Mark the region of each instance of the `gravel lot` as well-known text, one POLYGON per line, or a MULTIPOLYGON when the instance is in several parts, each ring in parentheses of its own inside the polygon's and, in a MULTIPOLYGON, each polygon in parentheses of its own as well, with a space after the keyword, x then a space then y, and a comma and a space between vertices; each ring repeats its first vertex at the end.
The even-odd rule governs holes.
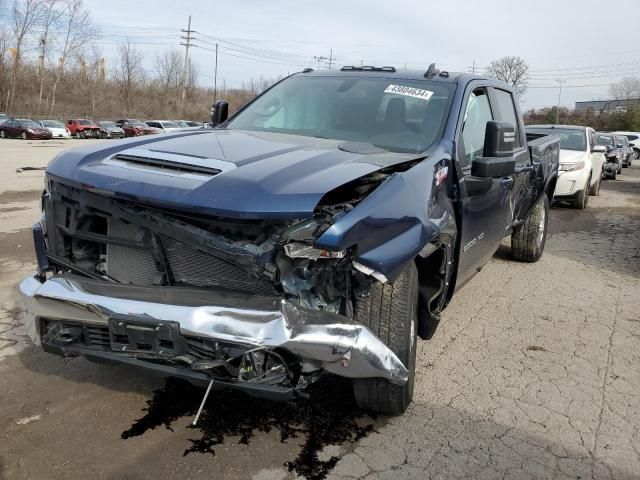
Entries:
POLYGON ((249 478, 272 480, 297 477, 390 479, 415 478, 640 478, 640 166, 627 169, 617 180, 604 182, 600 197, 591 197, 587 211, 553 208, 546 252, 538 264, 510 262, 507 248, 501 248, 491 262, 453 300, 432 340, 420 343, 415 401, 403 417, 373 419, 357 411, 341 383, 322 385, 314 401, 292 406, 253 401, 220 393, 210 401, 200 429, 187 428, 202 392, 181 383, 154 378, 133 369, 92 364, 80 358, 65 359, 45 354, 28 344, 15 303, 17 281, 34 270, 30 226, 37 220, 42 171, 15 173, 16 166, 43 166, 58 152, 71 145, 98 141, 28 142, 0 140, 0 478, 114 478, 249 478))

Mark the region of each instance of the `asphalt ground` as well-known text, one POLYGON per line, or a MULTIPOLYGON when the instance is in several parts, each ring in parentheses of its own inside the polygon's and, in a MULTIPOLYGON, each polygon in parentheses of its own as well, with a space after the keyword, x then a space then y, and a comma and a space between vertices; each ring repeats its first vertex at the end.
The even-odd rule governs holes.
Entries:
POLYGON ((30 227, 39 218, 38 199, 42 186, 43 171, 14 172, 17 167, 43 167, 58 151, 93 140, 34 142, 0 140, 0 479, 137 478, 216 479, 355 478, 380 479, 469 478, 557 478, 578 479, 640 478, 640 166, 629 167, 617 180, 603 182, 600 197, 591 197, 586 211, 555 207, 551 212, 550 233, 542 260, 532 265, 510 261, 507 241, 483 270, 453 298, 432 340, 419 342, 414 402, 403 416, 371 418, 353 405, 347 383, 334 378, 317 385, 310 400, 292 404, 275 404, 226 393, 214 394, 197 429, 189 427, 203 391, 179 381, 160 379, 131 368, 93 364, 81 358, 65 359, 47 354, 29 344, 16 303, 16 283, 35 269, 30 227))

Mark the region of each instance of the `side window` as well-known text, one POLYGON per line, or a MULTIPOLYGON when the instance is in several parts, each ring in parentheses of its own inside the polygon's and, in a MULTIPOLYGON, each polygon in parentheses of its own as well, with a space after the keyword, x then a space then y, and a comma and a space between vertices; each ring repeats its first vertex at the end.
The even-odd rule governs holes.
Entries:
POLYGON ((511 93, 500 89, 494 89, 496 102, 495 106, 497 111, 496 114, 497 120, 511 123, 515 127, 516 139, 515 148, 518 148, 522 146, 521 141, 521 134, 518 119, 513 101, 513 97, 511 93))
POLYGON ((461 144, 463 151, 459 158, 459 162, 463 168, 469 166, 473 160, 483 155, 486 126, 487 122, 493 120, 491 109, 486 89, 483 88, 474 90, 468 99, 461 136, 461 144))

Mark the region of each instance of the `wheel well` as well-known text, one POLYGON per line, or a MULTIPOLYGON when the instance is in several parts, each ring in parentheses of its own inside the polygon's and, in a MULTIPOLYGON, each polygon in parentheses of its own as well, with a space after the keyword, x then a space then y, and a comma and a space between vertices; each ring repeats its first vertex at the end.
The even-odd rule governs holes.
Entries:
POLYGON ((434 251, 425 257, 420 256, 416 257, 415 261, 418 272, 419 291, 418 310, 419 316, 418 335, 424 339, 429 339, 433 334, 439 322, 440 318, 439 314, 444 305, 444 300, 447 289, 447 251, 445 245, 440 245, 435 247, 434 251))
POLYGON ((554 176, 547 184, 546 188, 545 189, 545 194, 547 195, 549 202, 550 205, 552 201, 557 181, 557 176, 554 176))

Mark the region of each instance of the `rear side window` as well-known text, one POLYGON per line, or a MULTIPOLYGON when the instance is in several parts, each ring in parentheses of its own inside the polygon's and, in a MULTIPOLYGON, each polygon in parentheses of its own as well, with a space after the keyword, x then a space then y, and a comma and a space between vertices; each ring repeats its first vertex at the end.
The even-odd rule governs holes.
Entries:
POLYGON ((496 114, 497 120, 511 123, 514 126, 516 134, 516 142, 515 147, 517 148, 522 146, 521 139, 521 134, 512 95, 510 92, 498 89, 494 89, 496 104, 496 114))
POLYGON ((467 104, 461 136, 463 152, 459 159, 460 164, 463 168, 469 166, 473 160, 483 155, 486 127, 486 123, 494 119, 492 113, 486 89, 476 89, 470 95, 467 104))

